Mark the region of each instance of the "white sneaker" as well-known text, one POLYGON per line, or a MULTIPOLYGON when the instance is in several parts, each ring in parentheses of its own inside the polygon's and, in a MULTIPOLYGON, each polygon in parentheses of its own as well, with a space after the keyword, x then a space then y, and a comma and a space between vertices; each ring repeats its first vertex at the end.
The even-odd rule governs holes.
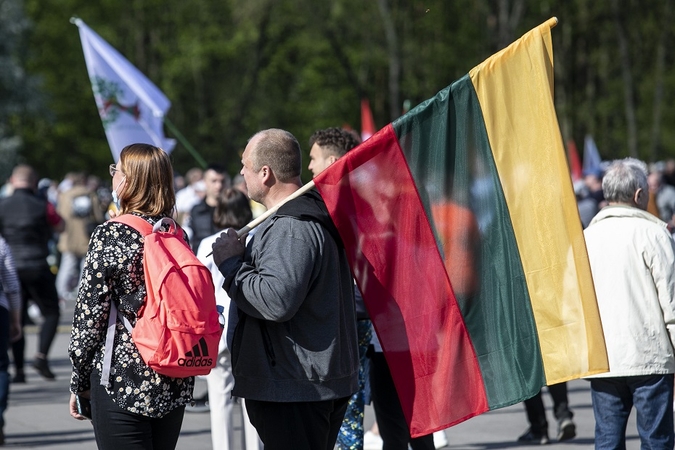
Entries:
POLYGON ((445 431, 441 430, 433 433, 433 437, 434 447, 437 449, 443 448, 449 444, 445 431))
POLYGON ((376 434, 369 430, 365 432, 364 437, 364 450, 381 450, 383 446, 383 442, 380 436, 376 434))

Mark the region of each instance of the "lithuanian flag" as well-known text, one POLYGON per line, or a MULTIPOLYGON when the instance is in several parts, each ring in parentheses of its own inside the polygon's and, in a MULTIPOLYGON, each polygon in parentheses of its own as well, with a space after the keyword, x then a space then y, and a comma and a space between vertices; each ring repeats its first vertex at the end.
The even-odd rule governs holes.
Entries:
POLYGON ((489 410, 517 403, 535 395, 543 386, 607 371, 608 363, 586 250, 553 102, 553 57, 550 31, 557 19, 550 19, 369 139, 314 179, 345 244, 357 280, 385 353, 413 437, 442 429, 489 410))

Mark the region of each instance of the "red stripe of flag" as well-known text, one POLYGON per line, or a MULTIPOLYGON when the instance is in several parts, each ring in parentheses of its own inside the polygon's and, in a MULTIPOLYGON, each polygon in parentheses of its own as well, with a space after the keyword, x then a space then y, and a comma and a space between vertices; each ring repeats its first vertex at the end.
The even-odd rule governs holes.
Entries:
POLYGON ((345 245, 352 269, 383 348, 413 437, 429 434, 487 411, 488 405, 482 377, 475 352, 462 317, 431 228, 411 174, 391 123, 356 149, 351 151, 314 179, 345 245))

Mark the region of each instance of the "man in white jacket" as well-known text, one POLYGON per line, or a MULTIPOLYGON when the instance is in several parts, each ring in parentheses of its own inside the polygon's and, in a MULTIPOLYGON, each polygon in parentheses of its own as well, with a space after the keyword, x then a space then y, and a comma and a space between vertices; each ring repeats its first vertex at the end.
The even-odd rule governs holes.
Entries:
POLYGON ((604 195, 609 204, 599 212, 584 232, 609 359, 609 372, 591 377, 591 389, 595 420, 595 445, 596 449, 625 448, 625 429, 632 406, 637 409, 637 425, 643 448, 672 449, 674 444, 673 407, 673 373, 675 369, 675 245, 665 223, 646 211, 649 198, 646 165, 632 157, 613 162, 605 175, 602 184, 604 195))

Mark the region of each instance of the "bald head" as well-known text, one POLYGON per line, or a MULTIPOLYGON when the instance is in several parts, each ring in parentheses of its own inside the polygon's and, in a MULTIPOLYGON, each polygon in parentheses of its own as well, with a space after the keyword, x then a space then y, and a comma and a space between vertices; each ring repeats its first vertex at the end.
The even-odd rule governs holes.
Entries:
POLYGON ((13 169, 12 174, 10 178, 10 183, 14 189, 36 189, 37 185, 37 175, 34 169, 30 166, 24 164, 18 165, 13 169))
POLYGON ((268 129, 256 133, 249 141, 252 150, 251 155, 251 160, 256 171, 266 165, 271 169, 279 181, 286 183, 294 182, 299 179, 301 172, 301 153, 299 144, 296 138, 288 131, 279 129, 268 129))

